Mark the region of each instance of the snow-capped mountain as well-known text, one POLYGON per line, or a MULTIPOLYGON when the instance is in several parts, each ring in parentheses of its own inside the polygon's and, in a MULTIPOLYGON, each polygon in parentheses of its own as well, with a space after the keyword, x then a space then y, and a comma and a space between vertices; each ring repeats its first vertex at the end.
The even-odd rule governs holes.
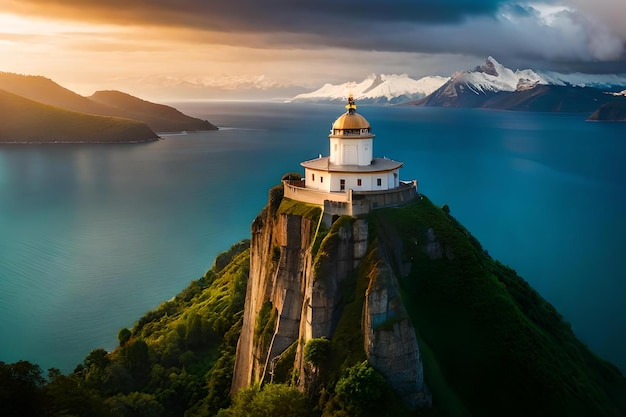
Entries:
POLYGON ((461 82, 466 84, 468 88, 478 94, 487 92, 510 91, 514 91, 528 89, 540 84, 549 84, 541 75, 530 69, 513 71, 503 66, 493 58, 489 57, 484 64, 471 71, 458 72, 454 74, 451 80, 457 83, 461 82))
POLYGON ((550 72, 540 72, 529 69, 514 71, 502 65, 490 56, 484 64, 470 71, 461 71, 454 73, 450 80, 428 96, 411 104, 426 106, 457 107, 480 107, 500 109, 536 111, 558 111, 581 112, 592 111, 611 97, 611 93, 621 90, 626 84, 626 74, 618 75, 565 74, 550 72))
POLYGON ((484 64, 471 71, 461 71, 454 74, 449 82, 465 83, 468 88, 477 94, 489 92, 510 91, 523 91, 538 85, 549 85, 613 89, 617 86, 626 86, 626 74, 590 74, 576 73, 566 74, 554 72, 541 72, 528 69, 514 71, 504 66, 490 56, 484 64))
POLYGON ((396 75, 372 74, 360 82, 349 82, 337 85, 327 83, 316 91, 295 96, 291 101, 311 102, 344 101, 348 95, 352 94, 359 103, 386 103, 390 104, 413 100, 427 96, 447 82, 450 78, 435 76, 426 77, 416 80, 411 78, 406 74, 396 75))

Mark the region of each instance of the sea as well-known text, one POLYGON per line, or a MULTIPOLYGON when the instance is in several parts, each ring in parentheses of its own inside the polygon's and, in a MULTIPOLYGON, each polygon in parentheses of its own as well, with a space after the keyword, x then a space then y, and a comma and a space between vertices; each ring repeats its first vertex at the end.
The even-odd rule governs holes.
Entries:
MULTIPOLYGON (((264 102, 169 102, 186 113, 206 119, 221 127, 218 131, 161 134, 162 140, 142 144, 98 145, 0 145, 0 362, 28 360, 46 369, 53 367, 70 373, 93 348, 115 349, 119 329, 132 326, 143 314, 171 298, 210 268, 216 255, 250 235, 250 224, 267 201, 267 189, 279 183, 284 172, 303 172, 299 162, 329 154, 328 133, 333 121, 345 111, 343 105, 264 102)), ((369 120, 374 134, 374 155, 402 161, 401 180, 418 179, 419 191, 439 205, 448 204, 452 214, 473 233, 492 257, 513 268, 560 311, 582 341, 598 354, 626 371, 626 124, 586 122, 584 114, 547 114, 469 109, 361 106, 356 110, 369 120)))

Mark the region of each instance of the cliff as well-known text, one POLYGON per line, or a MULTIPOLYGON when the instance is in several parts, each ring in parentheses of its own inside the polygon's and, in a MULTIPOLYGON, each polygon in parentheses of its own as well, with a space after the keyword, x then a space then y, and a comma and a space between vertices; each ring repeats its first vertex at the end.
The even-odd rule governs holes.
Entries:
POLYGON ((469 232, 447 213, 424 198, 403 207, 377 210, 362 218, 340 217, 329 228, 320 220, 320 208, 280 198, 280 187, 270 192, 270 203, 253 222, 248 286, 241 334, 237 348, 232 393, 258 382, 290 382, 314 396, 336 384, 349 369, 364 360, 383 376, 394 393, 409 408, 434 406, 445 415, 625 415, 626 381, 617 369, 593 355, 575 336, 559 314, 511 269, 492 259, 469 232), (322 361, 306 360, 309 345, 326 338, 330 341, 329 351, 322 361))
POLYGON ((2 415, 84 415, 108 417, 113 415, 204 416, 402 417, 413 416, 626 416, 626 381, 617 368, 594 355, 574 334, 561 315, 514 271, 489 256, 476 239, 443 208, 437 207, 424 197, 401 207, 378 209, 362 217, 337 217, 325 223, 320 208, 284 199, 281 185, 270 190, 269 202, 252 224, 252 241, 242 241, 218 256, 204 276, 118 334, 119 346, 112 352, 94 348, 68 377, 51 368, 47 384, 39 367, 23 361, 13 364, 0 363, 0 410, 2 415))

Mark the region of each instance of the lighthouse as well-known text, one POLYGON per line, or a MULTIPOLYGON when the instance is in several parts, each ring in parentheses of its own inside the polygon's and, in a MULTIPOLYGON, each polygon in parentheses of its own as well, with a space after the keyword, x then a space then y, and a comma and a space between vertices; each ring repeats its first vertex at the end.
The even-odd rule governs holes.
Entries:
POLYGON ((371 209, 404 204, 417 198, 417 180, 401 181, 398 174, 403 163, 391 159, 374 156, 374 136, 369 122, 358 112, 354 98, 349 96, 346 111, 335 120, 328 136, 330 150, 329 155, 301 162, 304 172, 303 178, 297 181, 289 180, 284 181, 284 196, 291 199, 323 206, 325 214, 340 215, 345 214, 350 215, 367 214, 371 209))

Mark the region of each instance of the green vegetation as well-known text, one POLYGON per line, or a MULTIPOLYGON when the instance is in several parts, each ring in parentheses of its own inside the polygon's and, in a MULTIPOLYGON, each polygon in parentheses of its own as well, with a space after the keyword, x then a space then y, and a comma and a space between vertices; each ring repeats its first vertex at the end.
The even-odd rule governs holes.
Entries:
POLYGON ((153 130, 159 132, 183 131, 206 130, 217 130, 217 127, 207 121, 185 115, 173 107, 149 102, 119 91, 98 91, 88 98, 95 103, 103 104, 103 113, 95 113, 98 114, 104 114, 112 116, 130 118, 144 122, 153 130))
POLYGON ((0 112, 3 116, 0 120, 0 142, 27 142, 40 143, 73 142, 112 143, 137 142, 156 140, 157 136, 148 126, 141 122, 125 118, 97 116, 70 111, 32 101, 16 95, 0 90, 0 112))
POLYGON ((382 375, 372 368, 366 360, 346 370, 346 375, 338 381, 335 389, 337 401, 341 408, 347 411, 349 415, 360 416, 379 416, 383 414, 385 405, 383 400, 385 391, 388 388, 385 380, 382 375))
MULTIPOLYGON (((30 76, 4 72, 0 72, 0 90, 46 105, 66 110, 71 112, 115 118, 132 119, 147 126, 154 131, 163 132, 189 130, 213 130, 218 129, 207 121, 185 115, 176 109, 171 107, 146 101, 118 91, 100 91, 88 98, 75 93, 42 76, 30 76)), ((95 130, 92 134, 98 134, 95 130)))
POLYGON ((294 363, 297 349, 298 345, 297 340, 279 356, 276 362, 274 370, 274 374, 271 382, 280 383, 289 383, 293 380, 294 367, 294 363))
POLYGON ((20 361, 13 364, 6 364, 0 361, 0 415, 5 416, 37 416, 45 409, 46 403, 45 392, 43 388, 45 381, 41 373, 41 368, 37 365, 32 364, 26 361, 20 361))
POLYGON ((617 391, 624 395, 626 387, 623 377, 613 366, 599 359, 578 341, 568 325, 550 304, 542 298, 512 270, 489 257, 476 239, 451 216, 425 199, 405 207, 379 210, 373 213, 370 221, 379 239, 390 239, 385 243, 393 248, 392 237, 400 237, 402 244, 400 258, 392 261, 402 285, 403 297, 424 348, 425 373, 426 381, 433 393, 433 404, 447 415, 499 415, 515 416, 520 415, 621 415, 626 408, 624 397, 616 396, 617 391), (442 251, 429 254, 427 250, 433 234, 442 251), (410 273, 403 278, 399 262, 411 261, 410 273))
POLYGON ((321 226, 320 231, 316 237, 313 244, 313 251, 314 257, 313 264, 314 278, 324 280, 332 275, 331 269, 335 268, 334 262, 339 244, 341 240, 340 235, 341 228, 347 228, 351 230, 355 218, 348 216, 342 216, 334 222, 327 233, 325 227, 321 226))
POLYGON ((281 179, 282 181, 291 180, 295 180, 297 181, 302 179, 302 174, 298 172, 288 172, 283 175, 281 179))
POLYGON ((263 304, 256 318, 254 332, 254 343, 256 346, 260 346, 262 351, 267 351, 272 339, 276 325, 278 314, 277 309, 273 307, 271 301, 265 301, 263 304))
POLYGON ((306 417, 311 415, 310 403, 307 396, 296 388, 281 384, 267 384, 262 389, 258 386, 252 386, 239 391, 235 397, 231 408, 227 410, 223 410, 217 415, 220 417, 306 417))
MULTIPOLYGON (((296 341, 274 361, 272 381, 240 390, 231 403, 230 392, 237 341, 241 332, 250 258, 249 241, 242 241, 217 257, 211 269, 172 299, 140 318, 131 329, 122 328, 118 334, 119 346, 112 352, 94 348, 69 376, 51 368, 46 382, 39 367, 23 361, 12 364, 0 363, 0 416, 103 416, 221 417, 294 416, 307 417, 528 416, 626 416, 626 380, 614 366, 598 358, 578 340, 558 312, 511 269, 490 257, 478 241, 450 214, 448 206, 438 208, 425 198, 407 206, 376 210, 369 215, 370 236, 369 249, 359 266, 340 284, 340 313, 331 339, 313 338, 303 346, 296 341), (381 375, 367 363, 361 326, 363 307, 368 287, 382 266, 390 265, 398 278, 405 307, 417 331, 426 382, 433 396, 433 408, 408 411, 381 375), (294 364, 298 347, 303 347, 306 376, 294 364), (307 394, 294 387, 310 377, 307 394)), ((342 228, 352 228, 353 217, 340 217, 329 230, 319 227, 313 244, 315 277, 322 280, 332 273, 342 228)), ((278 319, 276 308, 267 300, 255 318, 253 338, 258 351, 267 350, 278 319)), ((320 208, 282 199, 274 199, 276 212, 303 216, 319 222, 320 208)), ((280 247, 267 246, 272 259, 280 255, 280 247)), ((391 328, 395 317, 378 325, 391 328)))
MULTIPOLYGON (((318 221, 322 213, 321 207, 315 205, 304 203, 286 198, 282 198, 277 213, 298 216, 311 219, 314 221, 318 221)), ((282 184, 280 187, 282 188, 282 184)))
POLYGON ((212 416, 230 404, 229 394, 236 346, 241 327, 246 287, 249 270, 249 242, 241 242, 217 258, 213 267, 201 278, 193 282, 178 295, 142 317, 131 330, 123 328, 118 335, 120 346, 110 353, 102 349, 92 350, 74 372, 66 376, 54 369, 50 369, 47 385, 38 366, 23 362, 7 365, 0 362, 0 415, 5 416, 180 416, 212 416))
POLYGON ((306 362, 316 367, 319 367, 325 364, 329 356, 331 347, 330 341, 327 338, 324 337, 320 338, 314 338, 309 340, 306 344, 304 350, 304 358, 306 362))
POLYGON ((131 331, 126 328, 122 328, 118 333, 118 339, 120 346, 124 346, 130 339, 132 335, 131 331))

